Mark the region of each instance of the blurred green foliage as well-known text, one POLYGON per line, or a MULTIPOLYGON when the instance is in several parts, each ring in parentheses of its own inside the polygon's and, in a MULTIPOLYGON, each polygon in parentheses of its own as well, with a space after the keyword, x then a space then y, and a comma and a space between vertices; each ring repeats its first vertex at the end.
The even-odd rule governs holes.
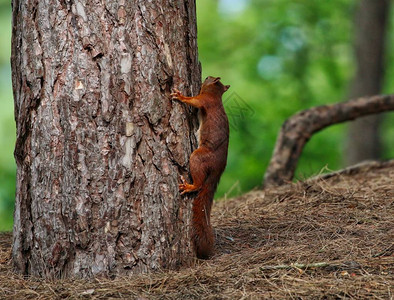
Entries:
MULTIPOLYGON (((297 111, 316 105, 347 100, 347 90, 355 68, 352 44, 353 40, 353 17, 356 0, 307 1, 277 0, 197 0, 199 54, 203 70, 203 78, 209 75, 222 76, 222 83, 232 85, 224 97, 231 125, 231 132, 228 165, 218 189, 217 197, 227 197, 239 194, 261 184, 263 175, 272 153, 277 134, 283 121, 297 111)), ((12 153, 15 141, 15 129, 9 59, 11 34, 11 9, 9 0, 0 0, 0 103, 0 220, 0 230, 11 230, 13 205, 15 189, 15 164, 12 153)), ((297 178, 304 178, 317 173, 324 169, 338 170, 342 165, 341 155, 345 137, 345 125, 338 125, 329 128, 314 136, 304 150, 297 172, 297 178)), ((391 112, 386 118, 382 130, 386 147, 384 158, 394 158, 394 118, 391 112)), ((387 51, 387 75, 384 93, 394 92, 394 51, 387 51)), ((388 36, 388 48, 393 50, 394 38, 392 34, 388 36)), ((394 32, 392 22, 389 32, 394 32)))
POLYGON ((16 133, 13 111, 13 103, 11 79, 10 58, 11 26, 11 8, 10 1, 0 0, 0 86, 0 172, 0 231, 8 230, 12 230, 14 197, 15 193, 15 180, 16 168, 13 156, 13 150, 15 142, 15 131, 16 133))
MULTIPOLYGON (((254 115, 240 115, 239 119, 230 118, 231 127, 228 165, 218 188, 217 196, 231 196, 251 189, 261 184, 263 175, 272 153, 277 134, 283 121, 296 112, 313 106, 347 100, 347 91, 355 69, 355 63, 353 49, 353 17, 357 1, 353 0, 309 1, 273 0, 198 0, 197 5, 199 53, 203 71, 203 78, 208 75, 221 76, 223 84, 230 84, 231 88, 224 96, 225 100, 233 91, 254 110, 254 115)), ((296 177, 302 179, 318 173, 322 170, 335 170, 341 168, 346 126, 342 124, 330 127, 314 136, 305 147, 298 166, 296 177)), ((385 158, 394 158, 394 120, 392 113, 387 116, 382 129, 386 144, 385 158)), ((393 92, 393 51, 388 51, 385 93, 393 92)), ((225 104, 226 110, 234 113, 231 98, 225 104)), ((389 40, 387 45, 391 50, 394 43, 393 35, 388 35, 389 40)))

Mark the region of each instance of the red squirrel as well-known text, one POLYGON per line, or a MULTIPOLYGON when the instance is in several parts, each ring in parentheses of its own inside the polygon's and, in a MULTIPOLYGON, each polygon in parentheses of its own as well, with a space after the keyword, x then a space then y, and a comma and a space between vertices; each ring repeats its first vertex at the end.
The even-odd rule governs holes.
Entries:
POLYGON ((213 255, 214 243, 214 236, 212 227, 210 221, 210 215, 214 194, 221 176, 226 166, 229 140, 229 125, 227 116, 222 103, 222 95, 229 89, 230 85, 223 85, 220 81, 221 77, 214 77, 208 76, 203 83, 199 95, 192 97, 184 97, 176 88, 171 95, 173 100, 175 99, 199 109, 199 115, 200 125, 198 133, 198 139, 199 147, 190 155, 190 171, 193 182, 192 184, 186 182, 184 178, 181 176, 182 183, 178 186, 182 196, 184 193, 197 192, 197 194, 193 201, 193 205, 192 228, 193 226, 192 240, 197 258, 206 259, 213 255))

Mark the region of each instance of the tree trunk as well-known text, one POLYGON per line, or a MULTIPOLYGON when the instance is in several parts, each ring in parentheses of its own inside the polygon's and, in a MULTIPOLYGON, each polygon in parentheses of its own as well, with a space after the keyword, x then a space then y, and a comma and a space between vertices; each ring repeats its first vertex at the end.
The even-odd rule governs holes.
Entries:
MULTIPOLYGON (((390 8, 390 0, 361 0, 357 8, 355 24, 356 28, 355 47, 357 70, 350 92, 349 98, 353 99, 358 97, 375 95, 381 92, 384 76, 384 58, 385 38, 388 21, 388 16, 390 8)), ((348 166, 367 159, 379 159, 381 156, 381 141, 379 129, 382 116, 370 116, 356 120, 349 125, 349 129, 345 155, 345 161, 348 166)))
POLYGON ((200 70, 197 55, 195 2, 191 0, 177 1, 134 1, 35 0, 29 1, 13 0, 12 68, 17 136, 15 155, 17 166, 17 182, 13 252, 13 259, 16 270, 23 274, 51 277, 81 277, 126 275, 166 268, 174 268, 190 262, 193 257, 190 235, 191 202, 180 199, 178 189, 179 174, 188 175, 188 157, 195 145, 195 121, 189 121, 193 111, 169 99, 170 91, 174 85, 187 94, 197 94, 200 86, 200 70))

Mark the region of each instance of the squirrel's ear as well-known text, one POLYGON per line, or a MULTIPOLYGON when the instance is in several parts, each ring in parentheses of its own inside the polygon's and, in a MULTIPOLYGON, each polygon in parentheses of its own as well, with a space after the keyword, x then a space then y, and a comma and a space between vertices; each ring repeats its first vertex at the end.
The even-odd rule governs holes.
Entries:
POLYGON ((230 87, 230 85, 225 85, 224 87, 224 91, 227 91, 230 87))
POLYGON ((216 77, 213 82, 216 83, 219 81, 220 81, 221 78, 220 77, 216 77))

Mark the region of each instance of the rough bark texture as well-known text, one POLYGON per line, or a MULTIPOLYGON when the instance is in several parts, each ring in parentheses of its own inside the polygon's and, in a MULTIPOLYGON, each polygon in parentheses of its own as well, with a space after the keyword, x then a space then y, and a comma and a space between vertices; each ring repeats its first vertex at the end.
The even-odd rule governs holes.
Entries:
POLYGON ((289 118, 283 125, 280 132, 275 145, 274 152, 264 177, 263 187, 276 186, 290 182, 293 178, 297 163, 304 146, 313 134, 331 125, 355 119, 364 116, 394 110, 394 95, 387 95, 385 96, 376 96, 369 98, 362 98, 327 106, 318 106, 298 113, 289 118))
MULTIPOLYGON (((380 94, 382 88, 384 77, 384 62, 385 38, 388 25, 388 19, 390 8, 390 0, 361 0, 358 4, 355 22, 355 51, 357 68, 355 76, 350 90, 349 99, 380 94)), ((368 159, 376 159, 380 158, 382 149, 381 136, 379 130, 382 117, 376 115, 358 119, 349 124, 348 138, 345 153, 345 164, 350 165, 368 159)))
POLYGON ((15 153, 17 165, 17 183, 13 253, 15 269, 21 273, 49 277, 81 277, 126 275, 165 268, 174 268, 193 259, 190 237, 191 202, 179 197, 178 186, 179 172, 187 177, 188 159, 195 145, 194 122, 188 121, 194 112, 183 105, 169 100, 170 91, 174 85, 186 94, 197 94, 200 86, 200 69, 197 56, 195 2, 191 0, 177 1, 141 1, 13 0, 12 68, 17 134, 15 153))

